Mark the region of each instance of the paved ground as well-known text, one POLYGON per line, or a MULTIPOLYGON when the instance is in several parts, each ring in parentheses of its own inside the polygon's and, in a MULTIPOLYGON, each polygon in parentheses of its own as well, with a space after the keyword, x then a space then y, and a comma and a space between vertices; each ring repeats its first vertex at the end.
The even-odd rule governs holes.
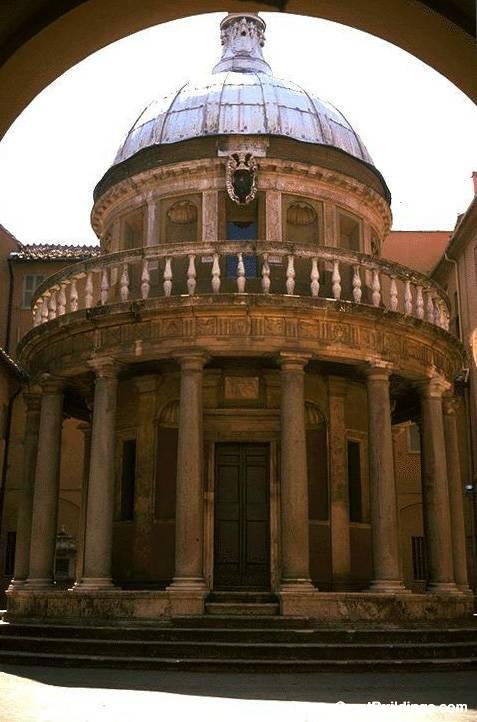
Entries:
POLYGON ((477 672, 385 674, 228 674, 76 669, 35 668, 4 665, 0 669, 0 722, 161 722, 168 716, 177 720, 188 719, 194 722, 315 722, 347 720, 368 722, 390 720, 455 720, 460 722, 477 721, 477 672), (468 705, 466 710, 457 710, 451 705, 468 705), (385 703, 399 703, 384 707, 385 703))

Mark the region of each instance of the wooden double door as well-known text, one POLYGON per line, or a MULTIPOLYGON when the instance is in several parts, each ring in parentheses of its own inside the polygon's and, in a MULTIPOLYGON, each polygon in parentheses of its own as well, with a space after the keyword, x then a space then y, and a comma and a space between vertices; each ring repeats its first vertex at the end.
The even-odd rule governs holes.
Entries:
POLYGON ((243 443, 221 443, 216 445, 215 462, 215 507, 214 540, 214 589, 219 590, 270 590, 270 473, 269 446, 265 444, 243 443))

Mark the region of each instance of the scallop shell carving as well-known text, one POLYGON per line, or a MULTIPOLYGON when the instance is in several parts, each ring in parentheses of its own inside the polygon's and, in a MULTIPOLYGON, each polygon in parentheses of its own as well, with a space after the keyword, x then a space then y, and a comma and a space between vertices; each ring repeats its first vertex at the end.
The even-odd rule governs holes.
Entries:
POLYGON ((316 218, 316 212, 311 206, 305 203, 300 203, 296 202, 289 206, 287 213, 287 220, 290 224, 299 226, 302 225, 309 225, 315 222, 316 218))
POLYGON ((167 215, 170 221, 177 224, 188 224, 197 221, 197 207, 189 200, 177 201, 167 212, 167 215))

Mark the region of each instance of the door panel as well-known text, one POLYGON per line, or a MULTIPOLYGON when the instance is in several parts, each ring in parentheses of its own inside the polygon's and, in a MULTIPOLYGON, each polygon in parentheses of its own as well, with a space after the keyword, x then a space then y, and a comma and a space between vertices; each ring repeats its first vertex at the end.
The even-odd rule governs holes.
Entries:
POLYGON ((214 587, 218 589, 237 588, 269 589, 270 583, 269 483, 269 450, 266 444, 216 444, 215 521, 214 587))

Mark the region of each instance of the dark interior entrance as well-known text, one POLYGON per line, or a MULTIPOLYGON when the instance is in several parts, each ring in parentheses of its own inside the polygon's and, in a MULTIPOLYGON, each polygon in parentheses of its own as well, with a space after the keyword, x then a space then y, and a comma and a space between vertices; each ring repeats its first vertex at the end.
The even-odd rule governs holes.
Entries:
POLYGON ((265 444, 242 443, 238 444, 225 443, 216 445, 215 493, 214 588, 218 590, 270 590, 270 529, 269 488, 269 446, 265 444))

